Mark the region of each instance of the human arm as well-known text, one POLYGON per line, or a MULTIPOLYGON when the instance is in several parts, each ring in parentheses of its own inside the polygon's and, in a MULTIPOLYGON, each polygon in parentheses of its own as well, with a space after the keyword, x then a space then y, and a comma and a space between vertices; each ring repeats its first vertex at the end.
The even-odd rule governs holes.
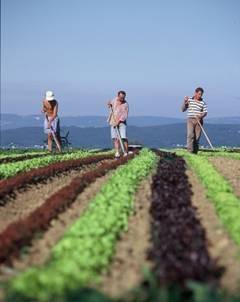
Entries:
POLYGON ((49 123, 50 123, 57 117, 58 113, 58 104, 56 101, 56 104, 53 110, 53 112, 52 116, 49 117, 49 123))
POLYGON ((45 101, 42 102, 42 107, 41 112, 44 113, 46 112, 45 103, 45 101))
POLYGON ((199 115, 199 119, 202 119, 206 117, 207 116, 207 112, 205 112, 199 115))
POLYGON ((113 107, 114 100, 109 100, 107 103, 107 107, 109 108, 113 107))
POLYGON ((188 109, 189 103, 189 98, 190 97, 186 96, 184 97, 184 101, 181 108, 182 112, 184 112, 188 109))
POLYGON ((199 119, 202 119, 206 117, 208 112, 207 108, 207 104, 205 103, 204 103, 202 112, 199 116, 199 119))

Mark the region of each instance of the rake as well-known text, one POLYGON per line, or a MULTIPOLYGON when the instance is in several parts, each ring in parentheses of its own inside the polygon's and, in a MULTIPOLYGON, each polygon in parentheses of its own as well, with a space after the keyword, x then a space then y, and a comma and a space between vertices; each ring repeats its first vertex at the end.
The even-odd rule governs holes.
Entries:
MULTIPOLYGON (((58 149, 59 151, 60 153, 61 151, 61 147, 59 142, 56 136, 56 134, 52 126, 50 126, 51 133, 58 149)), ((49 124, 49 120, 47 115, 46 114, 46 118, 49 124)))
POLYGON ((198 124, 200 127, 206 139, 212 150, 214 150, 214 148, 209 137, 203 127, 198 118, 195 116, 196 120, 197 120, 198 124))
MULTIPOLYGON (((119 142, 120 142, 120 146, 123 153, 123 154, 127 154, 125 147, 123 143, 119 129, 119 128, 117 125, 115 128, 118 138, 119 142)), ((116 123, 116 121, 113 110, 112 106, 110 106, 111 110, 111 115, 112 113, 113 118, 115 121, 116 123)))

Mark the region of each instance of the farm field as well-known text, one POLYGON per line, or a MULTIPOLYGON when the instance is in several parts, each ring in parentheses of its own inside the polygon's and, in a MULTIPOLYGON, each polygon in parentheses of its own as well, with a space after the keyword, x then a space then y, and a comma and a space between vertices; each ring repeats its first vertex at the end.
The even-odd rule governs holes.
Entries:
POLYGON ((24 150, 8 151, 0 151, 0 301, 13 302, 62 302, 66 301, 133 302, 163 301, 170 302, 226 302, 240 302, 240 153, 224 151, 210 152, 201 150, 198 155, 192 155, 183 150, 152 150, 144 148, 120 159, 115 159, 112 151, 74 150, 68 153, 51 155, 43 151, 24 150))

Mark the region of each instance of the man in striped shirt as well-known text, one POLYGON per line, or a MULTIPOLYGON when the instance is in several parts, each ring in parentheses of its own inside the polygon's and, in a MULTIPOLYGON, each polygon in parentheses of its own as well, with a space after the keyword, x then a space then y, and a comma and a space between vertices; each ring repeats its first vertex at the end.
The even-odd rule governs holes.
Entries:
POLYGON ((201 128, 199 124, 198 125, 198 120, 203 126, 203 120, 205 116, 206 118, 207 112, 207 105, 205 101, 204 101, 202 97, 204 92, 203 88, 199 87, 197 88, 196 88, 194 96, 190 99, 187 95, 184 99, 183 105, 182 106, 182 110, 183 112, 187 111, 187 118, 188 116, 187 125, 187 148, 189 152, 193 153, 197 153, 199 149, 199 142, 201 134, 201 128))

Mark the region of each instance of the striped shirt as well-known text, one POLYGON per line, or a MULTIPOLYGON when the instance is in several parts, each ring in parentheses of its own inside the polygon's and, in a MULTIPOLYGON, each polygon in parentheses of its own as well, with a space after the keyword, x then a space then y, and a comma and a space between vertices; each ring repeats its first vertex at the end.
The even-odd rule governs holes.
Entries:
POLYGON ((187 110, 187 116, 190 118, 197 116, 199 116, 203 113, 207 113, 207 105, 205 101, 203 100, 199 100, 199 101, 192 98, 189 98, 188 101, 188 103, 183 106, 185 106, 184 111, 187 110))

